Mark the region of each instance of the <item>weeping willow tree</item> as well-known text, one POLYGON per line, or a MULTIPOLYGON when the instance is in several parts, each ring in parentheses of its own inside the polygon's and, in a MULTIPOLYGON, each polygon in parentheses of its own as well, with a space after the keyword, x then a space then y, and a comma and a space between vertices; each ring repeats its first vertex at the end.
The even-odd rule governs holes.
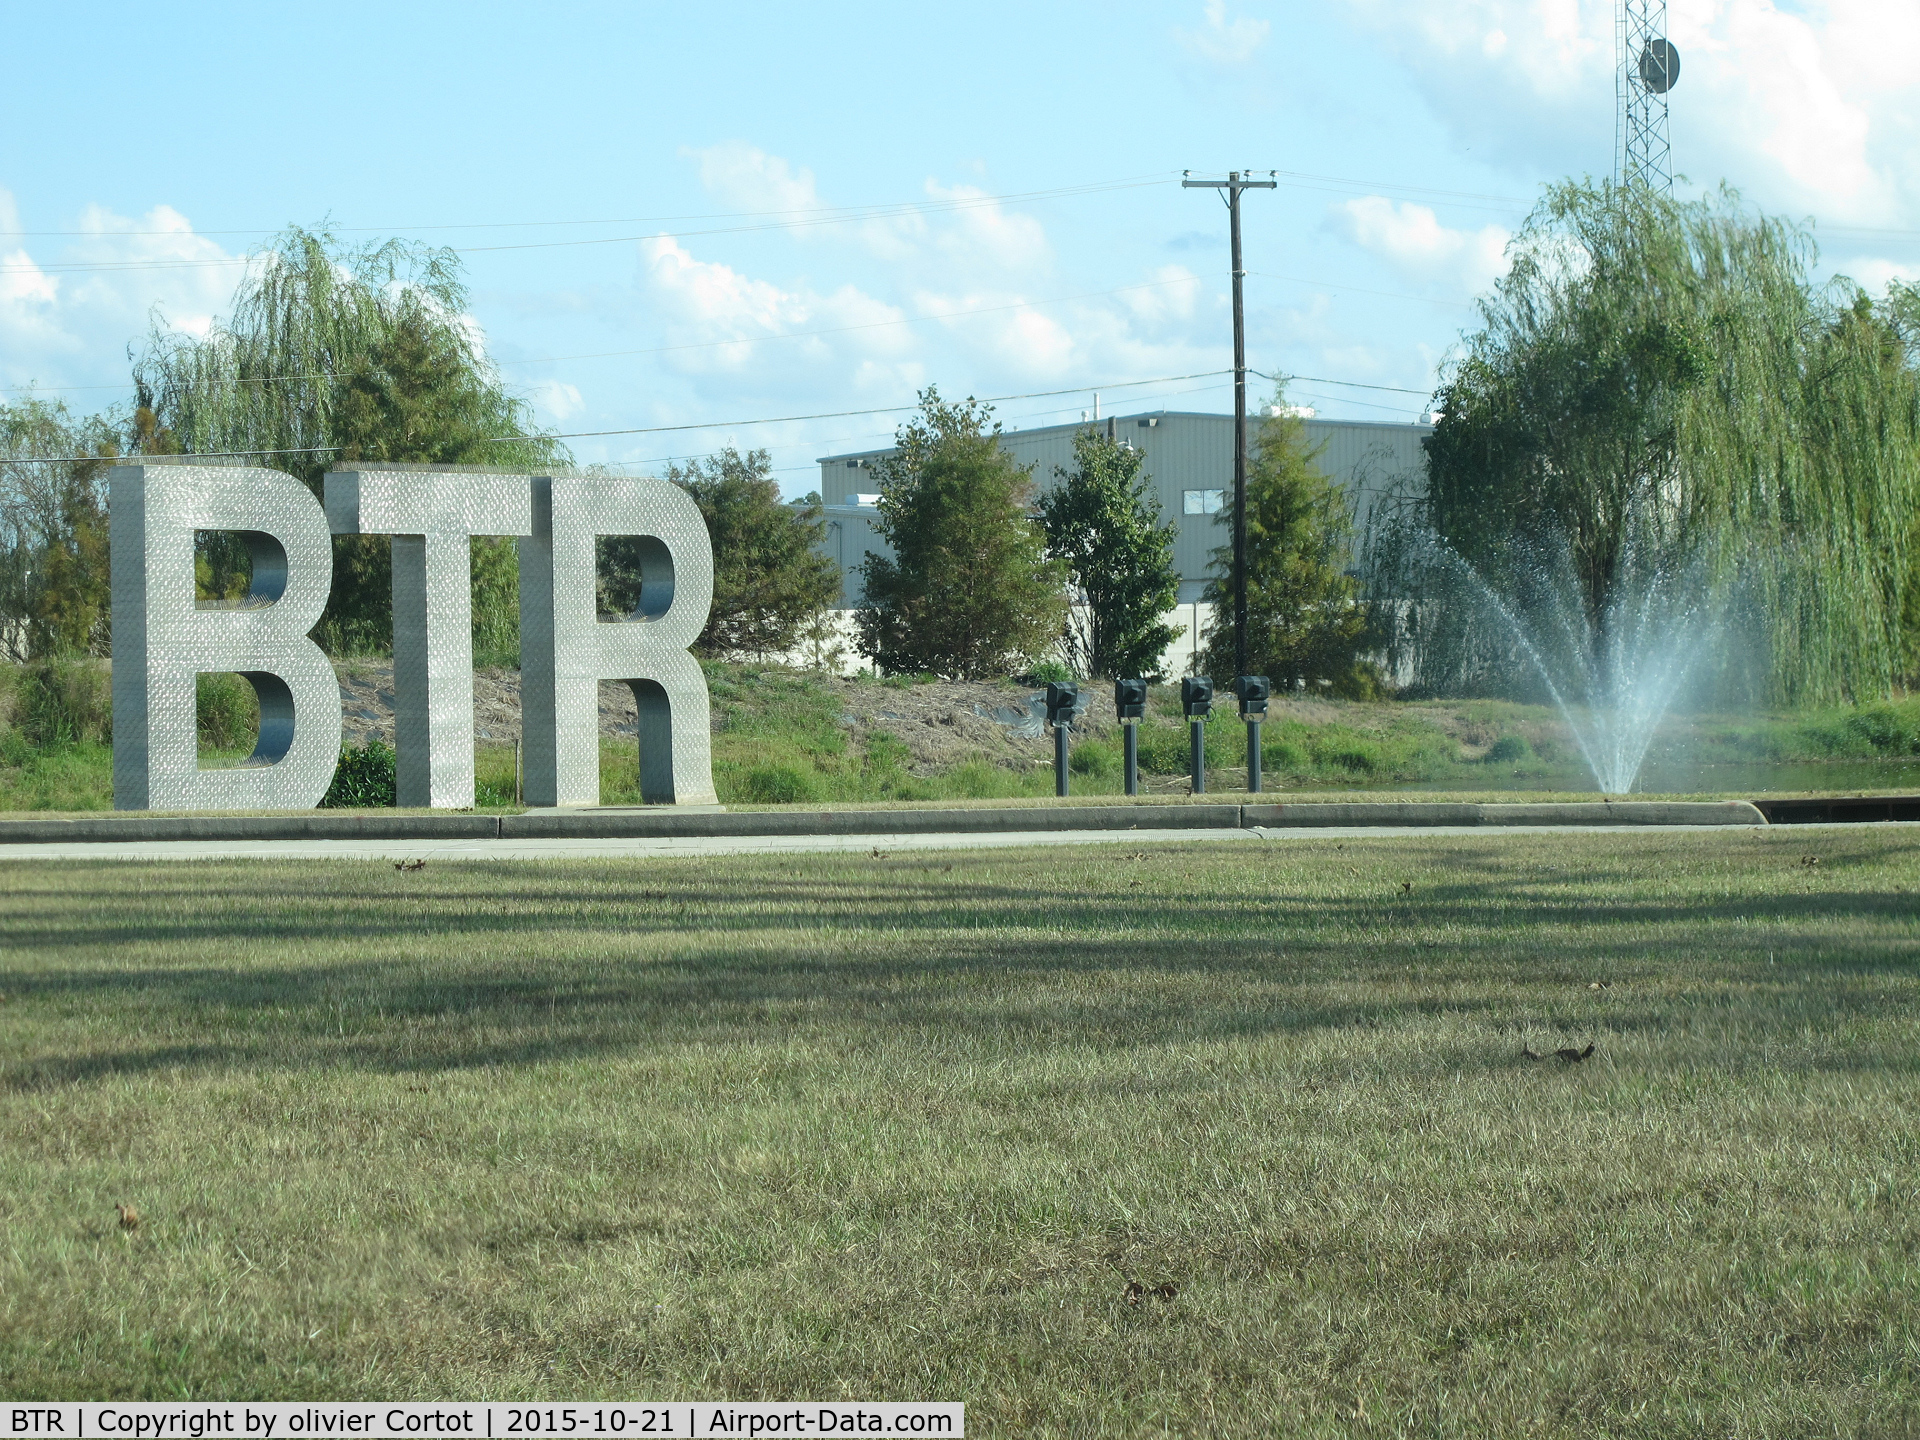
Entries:
MULTIPOLYGON (((294 227, 251 265, 228 318, 201 339, 156 327, 134 370, 138 427, 168 438, 167 448, 191 454, 259 454, 258 462, 296 474, 319 494, 326 469, 351 462, 409 462, 535 468, 565 462, 565 448, 534 426, 527 404, 506 391, 465 315, 468 294, 454 253, 397 240, 355 248, 343 246, 327 231, 294 227)), ((386 649, 391 637, 390 550, 383 537, 336 537, 334 590, 316 637, 335 653, 386 649)), ((483 654, 514 649, 517 642, 517 576, 510 541, 484 538, 473 542, 475 647, 483 654)), ((224 589, 242 558, 216 549, 208 558, 212 589, 224 589)))
POLYGON ((1723 596, 1737 590, 1763 658, 1759 697, 1794 703, 1880 694, 1914 676, 1920 600, 1920 347, 1920 306, 1899 286, 1877 303, 1846 280, 1815 286, 1813 239, 1804 229, 1750 212, 1729 189, 1691 202, 1603 184, 1571 183, 1551 189, 1510 246, 1511 269, 1481 306, 1482 326, 1444 380, 1435 405, 1444 414, 1427 443, 1428 488, 1407 525, 1374 541, 1375 584, 1401 601, 1402 660, 1426 690, 1484 688, 1492 672, 1513 669, 1505 638, 1471 605, 1421 604, 1449 587, 1439 568, 1408 566, 1410 532, 1427 529, 1469 565, 1491 594, 1521 603, 1542 585, 1543 556, 1555 556, 1585 613, 1587 635, 1604 638, 1625 587, 1650 574, 1688 574, 1723 596))

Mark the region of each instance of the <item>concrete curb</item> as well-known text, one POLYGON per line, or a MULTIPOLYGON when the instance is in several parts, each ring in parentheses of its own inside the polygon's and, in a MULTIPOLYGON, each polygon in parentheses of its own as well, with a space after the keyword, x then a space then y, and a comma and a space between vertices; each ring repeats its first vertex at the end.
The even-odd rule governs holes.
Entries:
POLYGON ((1242 806, 1243 826, 1263 829, 1301 827, 1557 826, 1632 825, 1640 826, 1765 825, 1768 818, 1750 802, 1601 801, 1493 804, 1408 802, 1302 803, 1242 806))
POLYGON ((776 812, 546 810, 511 816, 308 812, 261 816, 126 815, 0 822, 0 848, 8 844, 205 841, 625 839, 778 836, 1018 833, 1022 832, 1351 827, 1674 825, 1767 825, 1767 816, 1749 802, 1593 802, 1482 804, 1410 802, 1329 802, 951 809, 776 812))
POLYGON ((499 838, 499 817, 488 815, 395 815, 361 812, 347 813, 313 812, 250 816, 136 814, 53 820, 0 821, 0 844, 49 843, 280 840, 421 840, 451 841, 499 838))

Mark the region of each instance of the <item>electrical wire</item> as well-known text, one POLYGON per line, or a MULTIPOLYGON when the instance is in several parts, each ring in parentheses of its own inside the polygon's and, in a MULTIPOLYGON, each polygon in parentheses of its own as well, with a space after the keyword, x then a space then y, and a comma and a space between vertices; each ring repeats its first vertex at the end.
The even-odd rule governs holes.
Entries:
MULTIPOLYGON (((1036 192, 1031 196, 969 196, 945 201, 905 202, 891 210, 824 215, 809 219, 790 219, 681 231, 488 245, 445 247, 458 255, 623 244, 662 239, 684 239, 775 230, 790 230, 930 213, 937 214, 994 206, 1010 200, 1045 198, 1102 192, 1164 183, 1160 177, 1095 186, 1071 187, 1055 192, 1036 192)), ((118 273, 122 272, 247 265, 261 257, 255 254, 193 260, 129 261, 12 266, 0 265, 0 274, 118 273)))
MULTIPOLYGON (((833 418, 843 418, 907 412, 918 408, 918 401, 905 404, 844 411, 647 427, 633 427, 583 432, 561 432, 534 436, 522 435, 490 437, 472 443, 487 444, 668 433, 735 428, 833 418)), ((969 399, 982 404, 1001 403, 1005 401, 1124 389, 1222 375, 1231 371, 1209 371, 1126 382, 1104 382, 1053 390, 969 399)), ((183 461, 329 453, 342 447, 335 445, 222 452, 197 452, 165 459, 183 461)), ((135 464, 147 456, 115 456, 0 457, 0 464, 58 463, 97 463, 103 460, 120 460, 135 464)))
MULTIPOLYGON (((667 346, 544 357, 493 358, 494 366, 552 364, 607 358, 623 358, 719 348, 734 345, 818 337, 1049 306, 1193 283, 1196 277, 1183 277, 1072 295, 900 317, 896 319, 797 332, 784 332, 667 346)), ((299 375, 240 377, 230 382, 238 386, 325 381, 340 378, 330 371, 299 375)), ((120 385, 34 387, 30 386, 0 387, 0 393, 29 394, 86 392, 125 389, 120 385)), ((1271 275, 1264 271, 1248 273, 1315 286, 1329 283, 1297 277, 1271 275)), ((1421 299, 1377 291, 1361 292, 1405 299, 1421 299)), ((1464 302, 1431 301, 1440 305, 1464 302)), ((1329 288, 1359 289, 1331 284, 1329 288)), ((1330 380, 1319 383, 1356 384, 1330 380)), ((1270 379, 1283 378, 1253 371, 1270 379)))
POLYGON ((1418 296, 1397 292, 1390 292, 1302 277, 1283 275, 1272 272, 1246 271, 1248 275, 1328 289, 1458 308, 1472 308, 1475 302, 1452 300, 1418 296))
POLYGON ((1251 373, 1279 383, 1289 383, 1296 380, 1304 382, 1416 395, 1429 396, 1432 391, 1401 387, 1348 381, 1319 377, 1281 373, 1272 374, 1248 367, 1251 373))
MULTIPOLYGON (((728 211, 647 217, 571 220, 471 222, 416 225, 326 227, 341 234, 362 233, 399 234, 448 230, 531 228, 603 225, 651 225, 669 222, 797 216, 828 216, 851 220, 878 218, 994 203, 1028 202, 1144 186, 1164 181, 1172 172, 1154 173, 1023 192, 959 197, 951 201, 931 200, 876 202, 868 205, 807 207, 756 211, 728 211)), ((0 229, 0 237, 73 238, 104 238, 111 236, 163 237, 181 235, 182 231, 35 231, 0 229)), ((250 229, 213 229, 184 232, 197 235, 251 235, 275 233, 270 226, 250 229)))
MULTIPOLYGON (((1194 277, 1182 277, 1072 295, 900 317, 896 319, 798 332, 788 332, 611 352, 593 352, 567 356, 493 359, 493 365, 562 363, 581 360, 665 354, 779 340, 809 338, 1048 306, 1191 283, 1194 277)), ((331 371, 312 374, 237 378, 231 384, 246 385, 325 381, 341 378, 331 371)), ((56 387, 0 387, 0 393, 68 393, 126 388, 116 385, 56 387)))

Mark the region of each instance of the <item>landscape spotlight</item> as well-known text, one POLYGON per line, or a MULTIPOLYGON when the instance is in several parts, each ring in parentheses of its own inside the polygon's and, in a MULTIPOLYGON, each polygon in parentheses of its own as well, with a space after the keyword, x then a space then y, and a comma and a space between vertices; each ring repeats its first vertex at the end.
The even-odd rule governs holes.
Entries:
POLYGON ((1213 682, 1207 677, 1184 677, 1181 683, 1182 708, 1190 723, 1190 760, 1191 794, 1205 794, 1205 767, 1204 744, 1205 718, 1210 712, 1213 693, 1213 682))
POLYGON ((1261 730, 1272 689, 1270 678, 1263 676, 1240 675, 1232 683, 1233 693, 1239 698, 1241 716, 1247 727, 1247 756, 1248 790, 1256 794, 1262 790, 1261 730))
POLYGON ((1079 687, 1072 683, 1048 683, 1045 697, 1047 723, 1053 728, 1055 739, 1056 795, 1062 797, 1069 793, 1069 751, 1071 726, 1082 705, 1079 687))
POLYGON ((1124 791, 1130 796, 1138 794, 1138 722, 1144 717, 1147 697, 1147 685, 1145 679, 1117 679, 1113 685, 1116 714, 1123 727, 1124 791))

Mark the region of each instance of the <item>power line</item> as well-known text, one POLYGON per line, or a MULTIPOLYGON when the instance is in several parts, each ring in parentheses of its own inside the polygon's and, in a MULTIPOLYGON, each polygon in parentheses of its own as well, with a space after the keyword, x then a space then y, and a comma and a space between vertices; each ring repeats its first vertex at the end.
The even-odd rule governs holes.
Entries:
POLYGON ((1270 373, 1253 370, 1250 372, 1279 383, 1286 383, 1296 380, 1312 383, 1426 396, 1430 395, 1432 391, 1359 382, 1351 382, 1328 378, 1282 373, 1270 373))
POLYGON ((1344 397, 1319 396, 1307 391, 1301 391, 1300 398, 1309 400, 1316 399, 1324 403, 1335 403, 1379 410, 1398 415, 1405 415, 1408 407, 1387 405, 1344 397))
MULTIPOLYGON (((477 444, 498 444, 558 439, 577 439, 737 428, 832 418, 845 418, 906 412, 918 408, 918 401, 900 405, 843 411, 647 427, 635 427, 584 432, 561 432, 547 435, 490 437, 471 442, 477 444)), ((1210 371, 1127 382, 1103 382, 1051 390, 978 398, 975 403, 992 404, 1006 401, 1130 388, 1189 379, 1207 378, 1231 372, 1210 371)), ((313 446, 222 452, 195 452, 166 459, 182 461, 328 453, 343 448, 338 445, 313 446)), ((96 463, 118 459, 136 463, 151 456, 116 456, 0 457, 0 464, 63 463, 96 463)))
MULTIPOLYGON (((683 239, 774 230, 790 230, 930 213, 938 214, 993 206, 1015 200, 1098 193, 1163 183, 1163 177, 1062 189, 1025 196, 981 195, 923 202, 905 202, 889 209, 680 231, 506 244, 446 247, 458 255, 621 244, 660 239, 683 239)), ((246 265, 261 257, 256 253, 214 259, 34 264, 23 266, 0 266, 0 274, 110 273, 246 265)))
MULTIPOLYGON (((719 219, 775 219, 782 217, 822 217, 824 223, 860 220, 997 203, 1030 202, 1146 186, 1171 180, 1174 172, 1160 171, 1108 180, 1003 194, 961 197, 954 199, 874 202, 863 205, 806 207, 757 211, 698 212, 647 217, 614 217, 598 219, 462 222, 404 225, 327 227, 341 234, 403 234, 463 230, 550 228, 605 225, 647 225, 719 219)), ((1532 202, 1520 198, 1377 180, 1281 170, 1269 172, 1286 183, 1312 189, 1310 182, 1362 189, 1391 190, 1446 201, 1488 201, 1522 207, 1532 202)), ((0 229, 0 237, 43 238, 89 238, 242 235, 271 235, 278 227, 260 226, 249 228, 171 230, 51 231, 0 229)))
MULTIPOLYGON (((611 352, 598 352, 556 357, 531 357, 491 360, 494 365, 559 363, 578 360, 664 354, 770 341, 816 337, 1055 305, 1195 282, 1193 277, 1184 277, 1039 300, 1027 300, 992 306, 981 306, 801 332, 788 332, 611 352)), ((298 375, 235 378, 233 384, 264 384, 321 381, 342 378, 335 371, 298 375)), ((58 387, 0 387, 0 393, 66 393, 126 388, 114 385, 58 387)))
POLYGON ((1315 279, 1267 272, 1248 271, 1248 275, 1323 288, 1458 308, 1472 308, 1474 301, 1450 300, 1412 295, 1399 292, 1390 292, 1315 279))
MULTIPOLYGON (((821 448, 887 437, 890 431, 867 431, 859 434, 768 443, 762 447, 770 452, 791 449, 816 451, 821 448)), ((700 459, 710 452, 701 452, 662 456, 595 460, 592 464, 610 466, 650 465, 700 459)), ((1228 372, 1217 372, 1215 383, 1136 397, 1136 401, 1164 399, 1218 389, 1228 372)), ((1026 411, 1006 419, 1026 421, 1042 417, 1071 413, 1072 407, 1026 411)), ((794 473, 815 468, 817 461, 813 464, 776 466, 775 473, 794 473)), ((1009 428, 1004 435, 1017 436, 1024 432, 1009 428)), ((1088 390, 1073 390, 1059 393, 1084 395, 1088 390)), ((1099 386, 1087 389, 1124 388, 1099 386)))
MULTIPOLYGON (((1197 277, 1184 277, 1071 295, 938 312, 845 326, 656 347, 544 357, 490 358, 495 366, 551 364, 606 358, 621 358, 709 349, 732 345, 818 337, 1068 303, 1197 282, 1197 277)), ((31 394, 60 394, 125 389, 122 385, 0 387, 0 393, 31 394)), ((317 372, 312 374, 237 378, 230 383, 245 385, 322 381, 339 378, 336 372, 317 372)), ((1252 275, 1402 299, 1418 300, 1424 298, 1359 288, 1311 279, 1248 271, 1252 275)), ((1430 300, 1433 304, 1464 305, 1472 303, 1430 300)), ((1321 383, 1344 384, 1356 383, 1330 380, 1321 383)), ((1270 379, 1282 378, 1255 371, 1270 379)))
MULTIPOLYGON (((604 225, 649 225, 681 221, 792 216, 825 216, 853 220, 934 211, 988 203, 1027 202, 1148 185, 1166 180, 1171 172, 1156 173, 1022 192, 961 197, 953 201, 931 200, 877 202, 865 205, 805 207, 759 211, 724 211, 648 217, 621 217, 602 219, 474 222, 410 225, 326 227, 341 234, 364 233, 399 234, 447 230, 534 228, 604 225)), ((200 235, 254 235, 275 233, 272 226, 247 229, 211 229, 147 231, 33 231, 0 229, 0 236, 71 238, 153 237, 176 236, 185 233, 200 235)))

